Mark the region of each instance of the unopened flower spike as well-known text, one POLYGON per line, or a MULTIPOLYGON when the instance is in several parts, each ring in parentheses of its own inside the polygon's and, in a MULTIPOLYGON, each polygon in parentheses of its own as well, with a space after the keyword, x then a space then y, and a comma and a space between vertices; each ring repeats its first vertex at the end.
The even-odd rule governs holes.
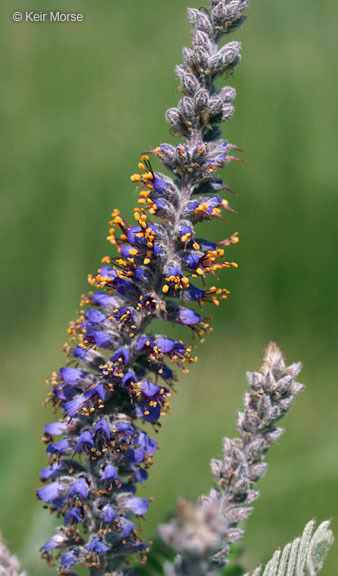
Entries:
POLYGON ((137 172, 131 178, 139 190, 138 204, 134 212, 134 222, 129 222, 115 209, 112 215, 108 237, 114 252, 104 257, 97 273, 88 277, 92 290, 82 298, 78 317, 69 327, 69 341, 64 347, 67 363, 52 375, 48 399, 59 413, 59 420, 46 426, 43 438, 47 445, 48 464, 40 473, 43 486, 36 493, 64 522, 42 547, 42 554, 49 564, 57 562, 60 575, 73 573, 77 566, 86 565, 92 575, 101 576, 124 568, 131 553, 146 560, 148 546, 139 535, 140 519, 147 513, 149 501, 136 496, 136 485, 146 481, 157 443, 141 426, 150 422, 156 432, 161 417, 168 412, 170 395, 176 378, 174 368, 181 368, 185 374, 196 360, 191 344, 165 336, 165 322, 173 322, 189 328, 202 340, 211 329, 209 320, 203 317, 202 306, 208 301, 217 306, 230 292, 215 285, 219 269, 238 267, 236 263, 226 257, 227 247, 238 242, 237 232, 217 242, 196 235, 195 224, 222 218, 233 211, 221 193, 229 190, 216 173, 235 159, 232 152, 238 149, 222 138, 219 124, 232 116, 235 91, 232 87, 215 88, 214 80, 222 74, 232 71, 240 60, 240 44, 234 41, 219 47, 222 36, 234 30, 243 22, 247 0, 211 0, 209 7, 187 10, 193 29, 193 47, 184 49, 184 64, 175 67, 183 95, 177 107, 168 110, 166 116, 173 133, 184 140, 179 145, 163 144, 142 155, 137 172), (163 320, 163 333, 155 333, 150 326, 152 319, 163 320), (160 161, 171 177, 154 169, 155 160, 160 161))
POLYGON ((187 499, 179 499, 177 506, 176 515, 170 523, 160 526, 160 533, 165 542, 171 546, 177 554, 174 563, 165 565, 166 576, 215 576, 221 573, 228 561, 230 546, 238 541, 243 535, 243 530, 237 526, 249 516, 253 509, 250 505, 258 498, 259 494, 254 485, 265 473, 267 466, 264 460, 270 445, 277 441, 284 432, 283 428, 275 425, 288 412, 296 396, 304 388, 296 379, 301 369, 301 363, 286 366, 282 353, 276 343, 271 343, 266 350, 262 366, 259 371, 247 374, 250 391, 244 394, 244 412, 237 412, 237 427, 240 437, 233 439, 223 438, 223 460, 211 459, 211 468, 215 483, 208 496, 203 496, 196 503, 187 499))

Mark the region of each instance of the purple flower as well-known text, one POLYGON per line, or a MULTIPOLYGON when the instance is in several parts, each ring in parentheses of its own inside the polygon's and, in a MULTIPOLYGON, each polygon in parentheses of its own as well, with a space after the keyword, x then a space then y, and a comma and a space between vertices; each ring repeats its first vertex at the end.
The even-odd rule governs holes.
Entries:
POLYGON ((81 410, 86 403, 87 402, 87 398, 85 394, 81 394, 76 397, 68 402, 64 403, 62 406, 67 413, 68 417, 74 418, 81 410))
POLYGON ((115 467, 110 463, 108 463, 104 466, 103 473, 101 477, 102 481, 113 480, 117 480, 119 483, 119 477, 115 467))
POLYGON ((163 380, 171 380, 173 377, 173 372, 166 364, 162 364, 161 368, 161 372, 159 372, 163 380))
POLYGON ((164 193, 167 191, 167 187, 163 179, 162 179, 157 175, 155 174, 153 179, 152 181, 152 185, 155 192, 160 193, 164 193))
POLYGON ((68 469, 66 468, 62 462, 56 462, 51 465, 45 468, 40 470, 40 477, 43 479, 50 479, 58 477, 62 473, 68 469))
POLYGON ((51 444, 47 446, 46 453, 49 454, 53 454, 57 453, 60 454, 67 454, 71 453, 73 449, 73 445, 71 441, 66 439, 64 439, 56 443, 51 443, 51 444))
POLYGON ((125 365, 129 363, 130 353, 129 355, 129 351, 127 348, 123 348, 119 350, 111 357, 111 362, 121 361, 121 363, 125 364, 125 365))
POLYGON ((76 453, 80 453, 85 446, 88 448, 89 446, 93 447, 95 445, 94 444, 91 433, 87 430, 85 430, 80 435, 76 445, 75 452, 76 453))
POLYGON ((147 335, 143 335, 139 337, 136 348, 137 351, 140 351, 145 349, 152 348, 154 344, 147 335))
POLYGON ((119 421, 116 425, 117 439, 119 440, 123 440, 129 444, 132 442, 135 435, 135 430, 129 423, 119 421))
POLYGON ((114 313, 114 317, 116 320, 125 322, 132 323, 135 315, 135 311, 132 307, 123 306, 113 311, 115 312, 114 313))
POLYGON ((182 278, 183 274, 180 267, 176 264, 174 265, 169 266, 168 271, 168 276, 173 276, 177 277, 182 278))
POLYGON ((187 290, 184 291, 184 299, 194 301, 202 300, 205 294, 205 291, 193 285, 190 285, 187 290))
POLYGON ((148 472, 144 469, 142 468, 140 468, 136 470, 133 475, 134 481, 138 483, 143 483, 147 480, 148 476, 148 472))
POLYGON ((135 409, 135 418, 138 418, 150 423, 156 423, 159 419, 161 415, 161 408, 158 402, 156 406, 155 406, 141 402, 135 409))
POLYGON ((67 423, 58 421, 49 424, 44 427, 44 432, 52 436, 57 435, 59 435, 65 432, 67 428, 67 423))
POLYGON ((116 513, 111 505, 108 504, 104 506, 102 510, 102 516, 104 521, 107 522, 111 522, 117 518, 117 514, 116 513))
POLYGON ((157 449, 158 445, 158 443, 149 437, 146 433, 142 432, 140 432, 137 440, 138 444, 143 451, 144 449, 145 454, 153 455, 157 449))
POLYGON ((178 342, 169 338, 162 336, 160 336, 155 339, 156 346, 158 346, 161 352, 164 354, 171 353, 169 352, 173 351, 178 342))
POLYGON ((50 502, 58 498, 63 495, 64 491, 64 487, 62 483, 61 484, 59 480, 56 481, 51 483, 38 490, 37 493, 38 497, 42 500, 46 502, 50 502))
POLYGON ((102 419, 98 421, 95 426, 95 435, 99 433, 102 435, 106 436, 106 440, 110 440, 111 437, 108 423, 106 419, 102 419))
POLYGON ((100 275, 103 277, 105 277, 112 281, 114 281, 117 277, 117 271, 112 268, 108 266, 102 266, 100 270, 100 275))
POLYGON ((86 376, 85 372, 79 369, 68 367, 62 367, 59 372, 61 377, 65 383, 71 386, 76 386, 82 384, 86 376))
POLYGON ((71 488, 69 494, 69 496, 77 495, 84 499, 86 499, 88 495, 89 491, 89 487, 87 482, 85 478, 81 477, 79 477, 75 482, 71 488))
POLYGON ((86 338, 88 341, 92 341, 100 348, 111 348, 113 345, 113 340, 110 334, 109 334, 104 331, 100 330, 96 330, 91 327, 90 326, 87 330, 86 334, 86 338))
POLYGON ((125 454, 130 464, 138 464, 144 461, 145 455, 143 448, 139 448, 137 449, 130 449, 126 450, 125 454))
POLYGON ((135 282, 140 283, 147 279, 148 279, 149 273, 146 269, 140 266, 137 266, 134 271, 134 277, 133 277, 135 282))
POLYGON ((101 539, 97 537, 96 537, 92 539, 90 543, 85 546, 86 549, 92 551, 96 552, 97 554, 101 554, 107 552, 109 549, 109 547, 103 543, 101 539))
POLYGON ((67 540, 67 539, 64 534, 57 533, 49 539, 46 542, 42 547, 41 550, 42 550, 47 553, 56 548, 58 548, 63 547, 63 546, 67 540))
POLYGON ((130 371, 127 371, 123 377, 121 381, 121 385, 124 386, 132 383, 136 383, 137 381, 137 379, 134 373, 130 371))
POLYGON ((77 523, 82 522, 83 517, 83 513, 81 508, 77 506, 72 508, 65 514, 64 519, 64 523, 65 525, 73 523, 77 523))
POLYGON ((199 314, 192 310, 188 308, 182 307, 180 307, 174 311, 172 315, 173 322, 174 321, 184 325, 191 326, 196 324, 201 321, 201 317, 199 314))
POLYGON ((102 307, 102 308, 107 310, 111 310, 118 306, 118 302, 116 298, 105 293, 97 291, 93 295, 93 302, 98 306, 102 307))
POLYGON ((89 308, 86 312, 86 317, 88 321, 89 322, 93 324, 101 324, 105 322, 106 321, 106 317, 104 314, 97 310, 89 308))
POLYGON ((135 256, 135 250, 132 246, 126 245, 122 245, 120 249, 121 256, 124 258, 132 257, 135 256))
POLYGON ((62 555, 60 561, 64 568, 68 570, 72 567, 78 562, 78 558, 77 553, 73 550, 62 555))
POLYGON ((147 513, 149 506, 149 500, 143 498, 135 497, 134 497, 129 499, 126 506, 130 510, 135 514, 138 515, 143 515, 147 513))
POLYGON ((120 517, 119 519, 118 530, 120 533, 122 537, 127 537, 129 536, 131 532, 135 530, 135 524, 131 521, 124 517, 120 517))
POLYGON ((143 380, 141 384, 141 390, 143 395, 148 398, 151 398, 155 396, 160 393, 161 389, 160 387, 156 385, 152 382, 147 380, 143 380))

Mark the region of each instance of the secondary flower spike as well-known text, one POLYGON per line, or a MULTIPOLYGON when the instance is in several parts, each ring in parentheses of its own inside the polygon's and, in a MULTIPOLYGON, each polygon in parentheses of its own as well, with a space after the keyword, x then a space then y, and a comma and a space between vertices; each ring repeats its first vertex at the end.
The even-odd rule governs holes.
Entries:
POLYGON ((98 576, 117 570, 132 552, 146 559, 147 546, 138 534, 139 518, 148 511, 148 501, 135 496, 136 485, 145 481, 158 444, 142 428, 143 423, 150 423, 156 432, 160 419, 168 410, 168 400, 175 381, 175 366, 187 373, 189 364, 196 361, 191 344, 165 336, 165 322, 172 322, 190 328, 193 336, 202 339, 211 329, 201 310, 207 301, 217 305, 230 294, 227 289, 214 286, 218 271, 225 268, 237 268, 237 264, 225 258, 227 247, 238 242, 237 232, 218 242, 196 236, 195 225, 217 219, 225 220, 223 215, 233 211, 221 193, 229 190, 219 177, 218 171, 237 158, 232 155, 237 148, 222 139, 219 124, 232 116, 235 91, 232 87, 215 88, 214 80, 222 74, 231 72, 240 60, 240 44, 233 41, 220 48, 221 36, 236 29, 243 21, 247 1, 212 0, 209 7, 187 10, 193 29, 193 47, 184 49, 184 64, 176 67, 182 96, 177 108, 168 109, 166 116, 173 133, 184 140, 179 145, 161 144, 142 156, 137 172, 130 178, 139 188, 138 205, 134 212, 135 222, 128 222, 116 209, 112 215, 108 239, 114 250, 104 258, 97 273, 88 277, 93 290, 82 298, 80 313, 69 329, 70 340, 64 347, 67 357, 66 365, 52 375, 49 400, 60 413, 59 421, 46 425, 44 439, 49 460, 41 475, 44 486, 38 490, 38 496, 63 518, 63 524, 41 549, 48 563, 59 562, 59 575, 70 574, 82 563, 98 576), (154 319, 163 320, 163 333, 153 333, 150 323, 154 319), (160 161, 170 176, 154 170, 152 159, 160 161))
POLYGON ((280 350, 275 343, 270 343, 266 350, 262 366, 258 372, 246 373, 250 389, 244 396, 244 412, 237 412, 237 427, 240 437, 233 439, 223 438, 223 460, 211 459, 211 468, 215 483, 208 496, 202 496, 197 503, 184 499, 178 501, 176 516, 169 524, 160 526, 161 536, 177 553, 174 563, 165 565, 166 576, 215 576, 221 573, 227 563, 230 547, 242 537, 243 531, 238 528, 239 523, 248 517, 253 509, 250 505, 258 498, 259 492, 254 489, 254 485, 265 473, 267 466, 264 460, 270 445, 277 441, 284 432, 283 428, 277 427, 276 423, 288 412, 297 394, 303 390, 303 386, 296 379, 301 369, 300 363, 287 366, 280 350))

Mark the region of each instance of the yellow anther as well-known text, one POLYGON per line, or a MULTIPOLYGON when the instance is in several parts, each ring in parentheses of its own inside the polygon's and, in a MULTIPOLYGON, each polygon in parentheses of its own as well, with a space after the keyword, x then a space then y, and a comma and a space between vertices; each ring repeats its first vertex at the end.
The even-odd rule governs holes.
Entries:
POLYGON ((166 294, 169 290, 169 286, 165 284, 162 288, 162 292, 166 294))
POLYGON ((238 268, 238 264, 236 262, 232 262, 230 263, 233 268, 238 268))
POLYGON ((141 176, 138 174, 133 174, 130 178, 131 181, 134 182, 140 182, 141 180, 141 176))
POLYGON ((193 247, 195 250, 199 250, 200 249, 200 245, 196 242, 194 242, 193 247))
POLYGON ((143 163, 141 161, 138 165, 138 168, 141 170, 145 170, 145 167, 143 163))
POLYGON ((146 257, 143 262, 145 265, 148 265, 151 261, 149 257, 146 257))

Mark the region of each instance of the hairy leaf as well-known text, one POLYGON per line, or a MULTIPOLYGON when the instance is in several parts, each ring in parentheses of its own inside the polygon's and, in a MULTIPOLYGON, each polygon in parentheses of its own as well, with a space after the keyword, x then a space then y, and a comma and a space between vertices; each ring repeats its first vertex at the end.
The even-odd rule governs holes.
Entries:
POLYGON ((277 550, 265 567, 260 567, 245 576, 315 576, 321 569, 325 560, 328 551, 333 542, 333 534, 329 527, 329 521, 322 522, 314 533, 315 520, 311 520, 306 526, 301 537, 296 538, 293 542, 286 545, 283 550, 277 550))

